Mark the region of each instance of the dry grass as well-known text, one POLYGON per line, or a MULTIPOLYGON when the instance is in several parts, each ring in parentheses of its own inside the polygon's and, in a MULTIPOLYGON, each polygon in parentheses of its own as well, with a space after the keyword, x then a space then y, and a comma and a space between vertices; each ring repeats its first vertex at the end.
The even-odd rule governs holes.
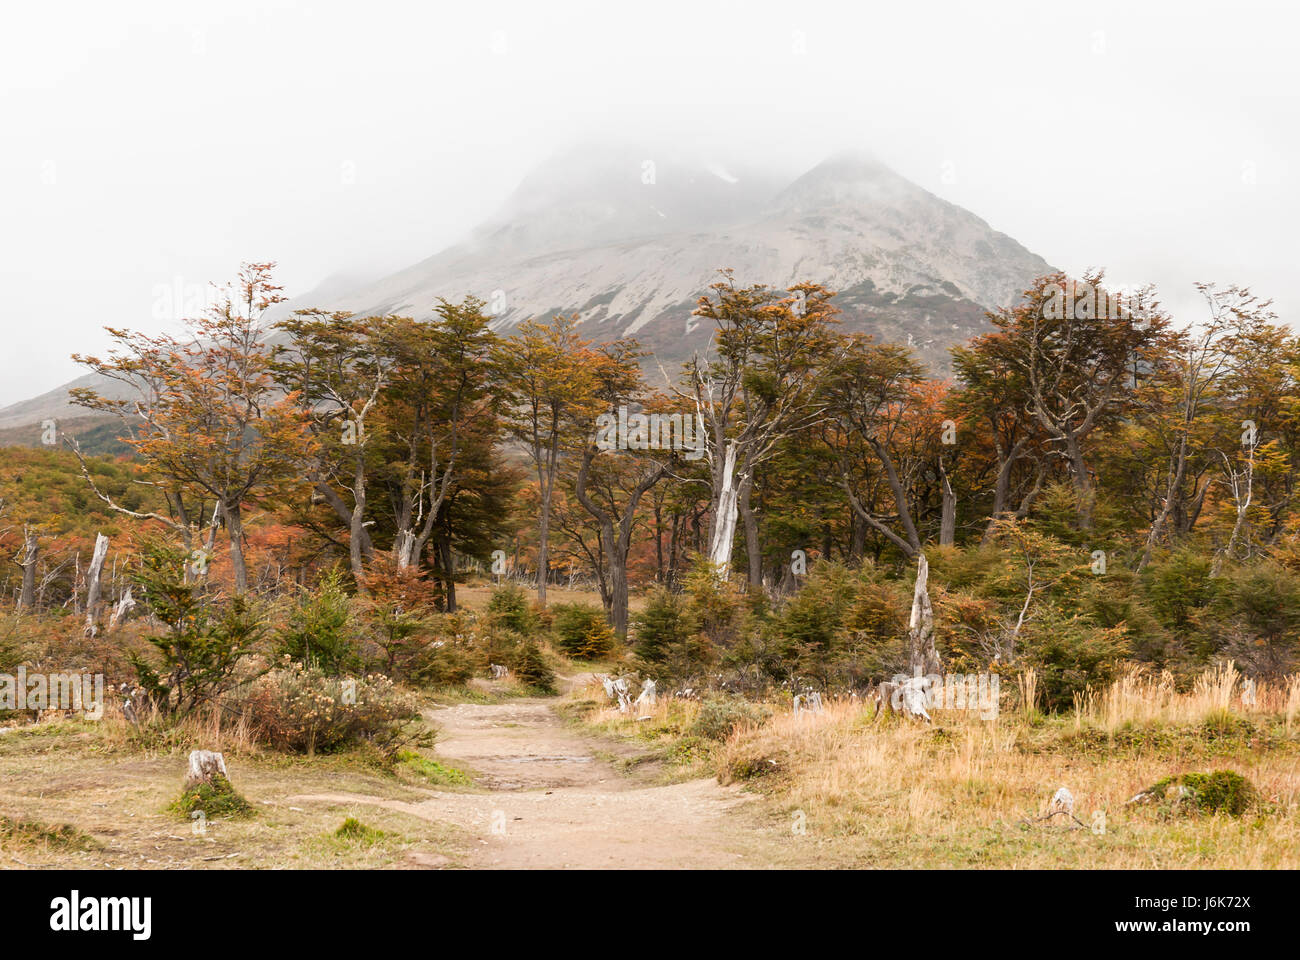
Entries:
POLYGON ((0 736, 0 817, 9 822, 73 825, 88 844, 18 843, 0 833, 0 866, 112 868, 322 868, 413 867, 433 860, 455 866, 468 842, 457 828, 386 810, 354 809, 346 804, 298 803, 290 798, 300 794, 347 792, 404 800, 420 799, 423 790, 352 755, 289 757, 258 749, 244 724, 225 722, 219 711, 141 736, 111 704, 102 721, 54 720, 17 728, 0 736), (248 820, 208 819, 202 832, 167 807, 180 793, 188 750, 194 745, 225 752, 233 786, 256 808, 248 820), (382 833, 381 843, 349 843, 333 835, 347 816, 359 816, 382 833))
POLYGON ((1184 724, 1201 723, 1230 714, 1259 718, 1274 716, 1282 717, 1289 735, 1293 730, 1300 707, 1300 674, 1275 683, 1249 684, 1229 661, 1198 676, 1190 692, 1179 694, 1175 688, 1175 678, 1168 672, 1153 674, 1141 668, 1133 668, 1100 694, 1092 692, 1075 698, 1074 718, 1076 726, 1089 724, 1111 732, 1127 724, 1184 724))
MULTIPOLYGON (((806 862, 810 848, 825 866, 937 867, 1288 868, 1300 867, 1300 743, 1296 728, 1300 680, 1258 686, 1243 704, 1241 676, 1230 665, 1205 673, 1188 693, 1177 693, 1171 677, 1134 671, 1095 695, 1082 698, 1070 716, 1043 717, 1034 710, 1036 676, 1024 676, 1003 688, 1003 710, 992 720, 967 711, 933 709, 934 726, 889 716, 875 719, 871 708, 849 700, 829 700, 823 713, 794 715, 783 702, 768 722, 742 726, 708 754, 708 765, 722 783, 741 783, 766 795, 772 835, 781 837, 789 864, 806 862), (1126 803, 1138 792, 1168 774, 1212 769, 1234 769, 1255 783, 1266 803, 1244 816, 1171 817, 1157 809, 1126 803), (1063 817, 1038 821, 1061 785, 1072 791, 1080 827, 1063 817)), ((599 687, 584 694, 599 705, 588 717, 600 729, 646 740, 686 738, 697 705, 662 699, 643 721, 605 706, 599 687)))

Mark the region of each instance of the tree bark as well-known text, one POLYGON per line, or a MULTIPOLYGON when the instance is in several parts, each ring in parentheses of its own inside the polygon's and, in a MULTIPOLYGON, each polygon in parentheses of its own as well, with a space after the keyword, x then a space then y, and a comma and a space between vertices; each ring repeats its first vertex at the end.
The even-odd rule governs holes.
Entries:
POLYGON ((955 542, 956 510, 956 497, 951 485, 949 477, 941 461, 939 465, 939 472, 941 484, 941 521, 939 542, 940 546, 952 546, 955 542))
POLYGON ((738 513, 739 479, 737 475, 737 445, 734 440, 728 440, 726 444, 718 480, 709 538, 709 559, 721 579, 726 579, 729 573, 738 513))
POLYGON ((87 575, 87 593, 85 609, 85 631, 88 636, 95 636, 97 632, 98 610, 100 600, 102 571, 109 545, 109 538, 102 534, 97 534, 91 562, 87 575))
POLYGON ((1066 450, 1070 465, 1073 484, 1078 502, 1078 517, 1080 529, 1085 531, 1093 529, 1093 508, 1094 491, 1092 481, 1082 453, 1082 442, 1077 433, 1070 433, 1066 440, 1066 450))
POLYGON ((225 516, 230 544, 230 553, 235 583, 235 591, 237 595, 246 593, 248 588, 247 569, 243 546, 241 505, 237 503, 223 505, 222 509, 225 516))
POLYGON ((753 590, 762 588, 762 554, 758 520, 751 506, 751 499, 754 483, 754 476, 752 471, 741 484, 738 497, 738 511, 744 526, 747 558, 747 576, 749 588, 753 590))
POLYGON ((922 552, 918 557, 917 576, 909 625, 909 668, 914 676, 927 676, 941 673, 941 666, 934 640, 933 614, 928 589, 928 561, 922 552))
POLYGON ((455 581, 454 560, 451 546, 450 535, 439 537, 437 547, 442 569, 446 612, 455 613, 457 608, 455 581))
POLYGON ((24 546, 23 559, 19 565, 23 572, 19 604, 20 609, 29 609, 35 605, 35 587, 37 563, 39 555, 39 543, 35 531, 25 527, 24 534, 24 546))

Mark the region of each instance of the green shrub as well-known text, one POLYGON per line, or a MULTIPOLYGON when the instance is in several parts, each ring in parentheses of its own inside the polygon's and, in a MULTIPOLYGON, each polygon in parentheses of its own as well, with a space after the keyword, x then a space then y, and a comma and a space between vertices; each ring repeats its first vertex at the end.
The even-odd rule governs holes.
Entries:
POLYGON ((771 717, 771 710, 762 704, 756 704, 739 697, 710 697, 704 701, 688 732, 692 735, 719 741, 727 739, 736 727, 745 724, 761 724, 771 717))
POLYGON ((321 670, 328 675, 336 676, 358 669, 360 665, 360 649, 352 629, 350 599, 344 589, 342 575, 337 571, 332 571, 322 577, 315 592, 304 590, 289 617, 287 625, 277 633, 274 646, 276 653, 321 670))
POLYGON ((1172 804, 1175 809, 1192 811, 1203 814, 1225 813, 1231 816, 1239 816, 1258 801, 1258 793, 1249 780, 1236 772, 1228 770, 1219 770, 1208 773, 1193 772, 1163 778, 1143 792, 1148 798, 1156 800, 1169 800, 1172 793, 1172 804))
POLYGON ((685 599, 663 587, 654 587, 648 595, 644 608, 632 616, 633 653, 645 672, 664 672, 660 670, 675 659, 684 659, 684 653, 695 634, 694 622, 688 611, 685 599))
POLYGON ((159 655, 154 664, 137 655, 128 655, 139 681, 162 713, 182 715, 219 696, 235 684, 234 674, 240 657, 261 637, 261 620, 245 599, 238 597, 222 605, 208 594, 204 585, 186 582, 186 565, 192 561, 182 550, 150 543, 143 548, 140 568, 131 576, 146 609, 166 627, 166 632, 145 637, 159 655))
POLYGON ((335 838, 351 843, 359 843, 365 846, 370 846, 382 839, 386 836, 385 832, 371 827, 352 817, 348 817, 334 833, 335 838))
POLYGON ((535 632, 538 626, 538 619, 524 590, 516 584, 506 584, 493 590, 487 605, 487 612, 494 622, 505 628, 522 635, 529 635, 535 632))
POLYGON ((552 606, 553 629, 557 644, 564 653, 573 658, 585 660, 600 660, 614 651, 615 637, 605 618, 603 610, 590 604, 568 604, 557 604, 552 606))
POLYGON ((511 663, 511 667, 519 681, 544 693, 552 693, 555 689, 555 675, 547 663, 540 649, 535 642, 527 641, 520 645, 511 663))

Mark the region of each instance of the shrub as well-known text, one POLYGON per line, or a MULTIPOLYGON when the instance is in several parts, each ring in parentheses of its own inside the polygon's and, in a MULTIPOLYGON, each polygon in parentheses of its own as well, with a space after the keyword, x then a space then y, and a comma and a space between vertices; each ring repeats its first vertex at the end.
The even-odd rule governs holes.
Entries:
POLYGON ((523 635, 529 635, 537 630, 538 620, 523 589, 515 584, 507 584, 494 589, 487 604, 487 612, 494 622, 505 628, 523 635))
POLYGON ((396 689, 390 680, 378 674, 352 679, 330 678, 318 669, 291 662, 254 681, 242 705, 254 729, 254 737, 275 749, 298 753, 330 752, 364 742, 386 749, 395 746, 408 722, 419 716, 414 699, 396 689))
POLYGON ((531 640, 520 645, 511 665, 518 679, 523 683, 547 694, 555 691, 555 675, 547 663, 539 647, 531 640))
POLYGON ((347 817, 333 835, 337 839, 350 843, 359 843, 365 846, 370 846, 386 837, 386 832, 371 827, 352 817, 347 817))
POLYGON ((575 603, 571 604, 557 604, 552 607, 553 628, 559 648, 570 657, 586 660, 599 660, 611 654, 615 645, 614 635, 605 618, 603 610, 592 605, 575 603))
POLYGON ((234 685, 234 674, 240 657, 261 635, 261 620, 243 598, 237 598, 224 605, 215 604, 201 585, 186 583, 185 570, 189 558, 179 550, 154 544, 143 547, 140 569, 131 577, 140 590, 145 607, 166 626, 166 633, 145 637, 158 653, 161 665, 151 664, 137 654, 129 657, 141 683, 161 712, 184 715, 202 703, 215 699, 234 685))
POLYGON ((633 652, 645 672, 655 672, 675 659, 686 659, 684 654, 695 633, 693 620, 689 614, 684 598, 662 587, 655 587, 650 593, 643 609, 632 616, 633 652))
POLYGON ((369 595, 359 603, 371 645, 370 664, 392 677, 405 680, 415 680, 427 669, 438 648, 434 646, 434 616, 437 612, 441 596, 438 586, 427 580, 422 572, 412 569, 400 570, 388 564, 375 563, 363 581, 369 595))
POLYGON ((771 710, 765 706, 735 697, 710 697, 703 702, 697 715, 689 730, 689 734, 719 741, 727 739, 737 726, 748 724, 760 724, 771 717, 771 710))
POLYGON ((1208 773, 1193 772, 1162 778, 1142 793, 1150 800, 1166 800, 1173 793, 1172 802, 1175 808, 1206 814, 1221 812, 1238 817, 1257 801, 1258 793, 1249 780, 1236 772, 1228 770, 1218 770, 1208 773))
POLYGON ((706 667, 712 663, 717 653, 731 647, 740 638, 746 612, 744 596, 731 581, 722 580, 706 558, 699 558, 684 582, 688 608, 701 642, 692 646, 692 653, 701 659, 701 666, 706 667))
POLYGON ((1115 679, 1119 665, 1128 652, 1125 626, 1104 628, 1091 625, 1063 611, 1048 609, 1023 633, 1025 661, 1036 668, 1041 702, 1048 712, 1070 708, 1076 693, 1081 695, 1089 686, 1102 687, 1115 679))
POLYGON ((337 571, 332 571, 322 577, 315 592, 304 590, 289 617, 287 625, 278 632, 274 646, 276 652, 307 665, 315 666, 332 677, 360 668, 360 650, 351 629, 350 599, 344 589, 342 575, 337 571))

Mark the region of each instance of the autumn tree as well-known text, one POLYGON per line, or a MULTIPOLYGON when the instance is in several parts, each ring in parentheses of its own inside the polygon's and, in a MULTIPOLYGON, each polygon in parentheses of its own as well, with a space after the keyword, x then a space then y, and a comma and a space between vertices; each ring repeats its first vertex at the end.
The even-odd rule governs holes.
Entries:
POLYGON ((1022 393, 1006 396, 1006 402, 1022 406, 1057 448, 1067 463, 1077 502, 1079 529, 1092 529, 1095 485, 1086 457, 1085 444, 1091 435, 1129 409, 1136 383, 1151 351, 1159 348, 1168 321, 1142 292, 1130 303, 1102 287, 1103 274, 1095 272, 1076 282, 1060 272, 1037 279, 1019 306, 987 315, 1006 341, 1003 356, 1010 366, 1007 385, 1019 387, 1022 393))
POLYGON ((507 408, 504 422, 510 436, 523 445, 533 466, 538 485, 537 552, 537 597, 545 605, 549 566, 549 546, 552 511, 562 452, 575 442, 575 425, 589 421, 591 410, 598 405, 591 368, 598 359, 588 343, 578 336, 576 317, 555 316, 549 323, 530 320, 521 324, 515 337, 499 346, 496 354, 502 374, 507 408))
MULTIPOLYGON (((598 524, 601 548, 597 572, 610 624, 618 638, 625 638, 628 620, 628 559, 639 506, 645 493, 668 474, 673 442, 681 442, 682 433, 674 437, 650 436, 653 423, 649 409, 627 414, 629 406, 641 406, 646 398, 637 361, 640 354, 633 343, 619 341, 598 350, 593 367, 597 403, 587 407, 588 417, 578 425, 590 434, 583 450, 574 485, 576 499, 598 524), (620 429, 627 424, 626 444, 602 442, 611 431, 620 429), (664 439, 669 440, 669 450, 662 450, 664 439), (603 421, 606 437, 600 436, 603 421), (592 418, 590 411, 602 410, 592 418)), ((670 414, 661 414, 670 428, 682 420, 679 411, 675 422, 670 414)))
POLYGON ((392 553, 399 570, 417 566, 439 523, 439 515, 456 482, 458 464, 467 433, 489 424, 494 430, 499 403, 497 337, 491 332, 483 301, 468 296, 458 304, 440 298, 431 321, 418 322, 403 318, 388 318, 382 333, 382 349, 390 365, 389 384, 377 415, 385 434, 383 478, 395 526, 392 553))
POLYGON ((710 354, 694 356, 686 366, 684 396, 693 404, 703 435, 705 458, 709 466, 711 497, 707 556, 723 578, 729 570, 738 520, 743 517, 747 534, 750 586, 761 584, 762 549, 750 500, 757 469, 775 453, 780 440, 814 424, 820 418, 815 379, 833 344, 828 329, 838 311, 830 303, 833 293, 816 284, 797 284, 783 293, 761 285, 736 287, 731 271, 722 271, 723 279, 711 285, 713 295, 701 297, 693 314, 715 325, 710 354))
POLYGON ((826 371, 820 392, 828 415, 821 425, 820 434, 837 467, 838 478, 854 513, 867 525, 900 550, 910 561, 915 559, 923 546, 902 457, 907 455, 906 437, 911 427, 918 387, 923 382, 923 370, 905 347, 876 343, 871 337, 857 334, 847 337, 826 371))
POLYGON ((227 529, 236 593, 246 592, 248 583, 243 527, 245 506, 296 482, 304 456, 312 454, 313 442, 296 395, 281 395, 272 377, 270 352, 265 343, 264 311, 284 299, 272 279, 273 263, 249 263, 242 265, 237 280, 223 288, 218 301, 202 318, 186 321, 190 335, 185 341, 166 334, 154 337, 121 329, 107 328, 115 346, 106 359, 75 354, 73 358, 96 373, 133 387, 134 397, 114 400, 86 387, 73 390, 74 403, 139 421, 125 439, 149 468, 178 491, 201 490, 213 496, 227 529))
POLYGON ((390 375, 391 361, 384 351, 378 333, 381 322, 378 318, 354 318, 350 313, 300 309, 279 325, 289 342, 274 349, 276 378, 283 388, 299 398, 316 440, 317 456, 310 472, 315 491, 347 525, 350 566, 354 577, 359 584, 365 575, 365 565, 373 555, 373 544, 365 525, 369 473, 368 452, 373 448, 372 433, 366 426, 390 375), (347 494, 351 504, 344 502, 340 489, 347 494))

